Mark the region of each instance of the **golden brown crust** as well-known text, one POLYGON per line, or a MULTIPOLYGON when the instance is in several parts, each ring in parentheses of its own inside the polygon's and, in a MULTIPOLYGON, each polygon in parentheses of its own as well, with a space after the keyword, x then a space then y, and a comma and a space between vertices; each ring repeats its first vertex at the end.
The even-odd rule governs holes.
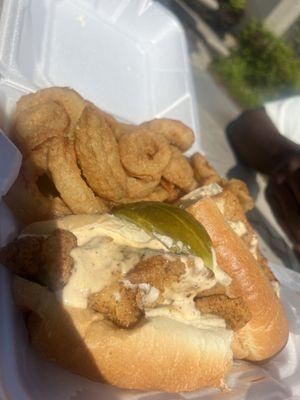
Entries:
POLYGON ((197 183, 193 175, 193 170, 188 161, 176 146, 170 145, 171 153, 171 157, 169 162, 164 170, 162 174, 165 179, 183 190, 183 191, 188 192, 193 190, 197 187, 197 183))
POLYGON ((60 103, 50 100, 44 103, 30 107, 18 113, 18 117, 16 118, 14 130, 12 136, 16 144, 25 154, 44 142, 46 140, 55 136, 59 136, 60 137, 66 134, 69 128, 70 120, 66 111, 60 103))
POLYGON ((188 150, 193 143, 195 139, 193 131, 188 127, 180 121, 164 118, 156 119, 143 123, 141 127, 148 129, 166 138, 169 143, 177 147, 182 151, 188 150))
POLYGON ((126 279, 134 284, 147 283, 156 288, 162 293, 166 287, 170 287, 173 283, 178 282, 185 271, 185 264, 178 258, 174 257, 174 260, 169 260, 161 255, 158 255, 142 260, 126 275, 126 279))
POLYGON ((248 308, 246 304, 242 298, 229 298, 228 296, 220 294, 211 295, 197 298, 195 300, 196 307, 200 310, 202 314, 211 314, 216 315, 224 319, 228 328, 234 331, 241 329, 251 318, 251 313, 248 308))
POLYGON ((247 325, 236 333, 233 349, 235 356, 239 358, 245 358, 249 360, 263 360, 270 357, 275 354, 286 344, 288 337, 288 323, 282 306, 265 274, 259 267, 256 261, 240 238, 234 232, 227 223, 215 204, 212 199, 207 198, 199 201, 188 209, 195 217, 199 221, 203 224, 211 238, 216 252, 217 260, 218 265, 233 279, 229 289, 233 296, 243 298, 252 314, 252 318, 247 325))
POLYGON ((200 186, 203 186, 215 183, 219 184, 222 188, 226 189, 235 195, 238 199, 241 205, 243 210, 246 212, 250 210, 254 207, 254 203, 249 193, 247 186, 243 181, 236 179, 230 179, 230 180, 222 178, 218 173, 209 163, 204 156, 199 153, 195 153, 191 158, 191 164, 194 170, 194 174, 197 181, 199 182, 200 186))
POLYGON ((31 311, 28 320, 28 328, 33 346, 47 358, 76 373, 94 380, 107 382, 120 387, 126 388, 148 390, 164 390, 169 392, 190 391, 206 387, 220 387, 223 377, 230 370, 232 354, 230 349, 231 333, 223 328, 200 331, 196 328, 167 318, 153 318, 131 330, 129 335, 127 330, 116 328, 110 323, 103 320, 100 314, 87 310, 72 308, 63 308, 52 293, 43 287, 19 277, 15 277, 13 287, 15 302, 24 310, 31 311))
POLYGON ((254 208, 254 202, 253 200, 249 194, 248 189, 246 183, 240 180, 236 179, 231 179, 229 180, 225 180, 225 181, 222 186, 226 189, 227 189, 235 195, 236 195, 244 211, 246 212, 254 208))
POLYGON ((39 107, 48 102, 55 102, 59 104, 64 108, 67 113, 70 120, 70 124, 69 128, 68 135, 72 135, 74 129, 83 110, 87 103, 76 91, 67 87, 50 87, 38 91, 34 93, 27 94, 26 96, 22 96, 18 102, 14 118, 16 121, 19 117, 21 112, 28 110, 33 107, 39 107))
POLYGON ((77 246, 77 239, 71 232, 61 229, 55 229, 48 237, 40 236, 26 236, 18 238, 13 242, 0 249, 0 261, 13 272, 22 276, 39 282, 54 290, 60 288, 66 284, 70 278, 74 263, 70 253, 73 248, 77 246))
POLYGON ((46 238, 43 240, 41 256, 40 255, 41 261, 40 269, 38 273, 38 280, 54 291, 55 290, 61 288, 67 283, 71 275, 74 263, 73 259, 70 255, 71 250, 77 246, 77 239, 71 232, 61 229, 57 229, 46 238))
POLYGON ((118 149, 118 145, 111 128, 107 121, 106 117, 93 106, 88 106, 83 111, 75 130, 75 146, 78 162, 89 185, 98 196, 114 201, 126 196, 126 175, 122 167, 118 149))
POLYGON ((121 283, 115 283, 106 287, 102 290, 89 296, 88 305, 91 309, 102 314, 107 319, 122 328, 130 328, 137 324, 141 319, 143 315, 142 311, 138 306, 136 299, 137 293, 137 289, 126 288, 121 283))
POLYGON ((13 272, 20 275, 24 277, 31 277, 35 276, 38 272, 40 264, 43 241, 44 241, 43 237, 33 236, 25 236, 27 237, 20 238, 8 244, 4 247, 0 248, 0 262, 8 268, 13 272))
POLYGON ((157 293, 157 298, 146 301, 148 307, 154 307, 162 298, 162 294, 166 288, 179 281, 180 277, 185 271, 185 264, 179 259, 169 260, 161 255, 157 255, 152 257, 142 260, 118 282, 115 281, 97 293, 92 294, 89 298, 88 305, 95 311, 102 313, 103 316, 122 328, 130 328, 137 324, 144 315, 145 301, 143 298, 143 288, 150 287, 154 288, 157 293))

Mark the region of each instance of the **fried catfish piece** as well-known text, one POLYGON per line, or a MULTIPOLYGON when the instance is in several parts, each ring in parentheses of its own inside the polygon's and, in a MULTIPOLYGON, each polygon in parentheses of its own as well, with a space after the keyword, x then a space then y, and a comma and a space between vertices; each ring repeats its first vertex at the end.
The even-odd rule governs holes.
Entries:
POLYGON ((41 264, 41 256, 42 246, 44 239, 43 237, 33 236, 27 236, 15 240, 4 247, 0 249, 0 262, 8 268, 13 272, 23 277, 30 278, 34 277, 38 272, 40 268, 41 264))
POLYGON ((224 319, 228 328, 234 331, 241 329, 251 318, 252 316, 246 304, 242 298, 229 298, 227 295, 217 294, 198 298, 195 299, 196 306, 202 314, 213 314, 218 316, 224 319))
POLYGON ((180 276, 184 274, 186 268, 184 263, 180 259, 175 257, 170 260, 160 255, 157 255, 150 258, 145 259, 141 261, 136 265, 134 269, 127 274, 125 279, 129 281, 130 283, 135 284, 147 283, 156 288, 162 293, 166 287, 170 287, 173 283, 178 282, 180 278, 180 276))
POLYGON ((39 236, 25 236, 17 239, 0 250, 0 262, 7 267, 13 272, 24 277, 37 281, 49 287, 50 289, 55 290, 65 285, 69 280, 73 267, 73 260, 70 254, 71 250, 77 246, 77 239, 71 232, 61 229, 57 229, 47 237, 39 236))
POLYGON ((127 288, 118 283, 116 283, 106 287, 100 292, 90 295, 88 301, 88 306, 95 311, 101 313, 107 319, 111 321, 121 328, 128 328, 132 327, 139 322, 143 315, 143 312, 139 308, 136 301, 137 289, 127 288))
POLYGON ((71 232, 57 228, 49 237, 44 240, 42 247, 42 252, 41 257, 43 262, 39 274, 39 280, 53 290, 63 287, 68 281, 71 275, 74 263, 73 259, 70 255, 71 250, 77 246, 77 239, 71 232))
POLYGON ((101 291, 90 296, 88 302, 89 307, 96 311, 101 313, 106 318, 114 323, 119 327, 128 328, 132 327, 139 322, 144 313, 143 311, 145 304, 152 307, 156 304, 162 292, 173 283, 178 281, 180 277, 185 271, 185 265, 179 259, 169 260, 159 254, 152 257, 141 260, 132 271, 125 275, 121 281, 112 283, 101 291))

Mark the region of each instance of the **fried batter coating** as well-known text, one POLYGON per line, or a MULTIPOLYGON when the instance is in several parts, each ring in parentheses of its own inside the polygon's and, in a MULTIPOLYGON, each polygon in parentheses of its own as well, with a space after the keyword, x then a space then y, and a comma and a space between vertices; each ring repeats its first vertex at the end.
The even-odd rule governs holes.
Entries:
POLYGON ((232 179, 228 180, 220 177, 216 170, 210 165, 203 155, 199 153, 195 153, 191 158, 191 162, 194 170, 194 174, 197 181, 199 182, 200 186, 208 185, 214 183, 218 184, 225 189, 227 189, 236 195, 245 212, 246 212, 252 209, 254 205, 253 201, 248 191, 247 185, 243 182, 237 179, 232 179))
POLYGON ((221 178, 214 168, 210 165, 204 156, 199 153, 195 153, 191 158, 191 163, 194 170, 194 174, 197 181, 199 182, 200 186, 201 186, 213 183, 219 183, 221 180, 221 178))
POLYGON ((101 113, 102 113, 111 129, 116 139, 118 142, 122 135, 130 132, 137 127, 135 126, 137 125, 122 123, 118 121, 111 115, 99 109, 97 110, 101 113))
MULTIPOLYGON (((140 261, 133 270, 124 276, 123 280, 119 282, 115 282, 108 286, 98 293, 92 294, 89 298, 88 305, 95 311, 100 312, 103 316, 121 327, 127 328, 132 327, 142 318, 145 299, 145 286, 150 288, 153 287, 161 293, 165 288, 178 281, 180 277, 185 271, 185 266, 179 259, 172 261, 167 260, 165 257, 158 255, 140 261)), ((150 305, 154 306, 161 296, 159 294, 150 305)))
POLYGON ((202 314, 213 314, 218 316, 224 319, 228 328, 234 331, 241 329, 251 318, 251 313, 242 298, 230 298, 225 295, 212 295, 194 299, 196 306, 202 314))
POLYGON ((70 232, 65 230, 57 229, 46 238, 41 236, 27 236, 17 239, 0 250, 0 262, 7 267, 13 272, 22 276, 36 280, 43 284, 47 285, 50 289, 55 290, 65 285, 70 278, 73 266, 73 260, 70 255, 70 251, 77 246, 77 241, 75 236, 70 232))
POLYGON ((168 181, 174 184, 183 190, 183 191, 188 192, 195 189, 198 184, 194 178, 193 170, 186 158, 184 156, 177 147, 170 145, 171 153, 171 159, 166 167, 163 171, 163 177, 168 181))
POLYGON ((188 127, 180 121, 164 118, 159 119, 155 119, 141 124, 141 127, 148 129, 158 134, 163 136, 167 139, 168 143, 178 147, 181 151, 185 151, 189 149, 193 143, 195 139, 193 131, 188 127))
POLYGON ((118 201, 127 195, 126 181, 126 175, 120 160, 118 145, 112 130, 107 122, 105 116, 94 107, 89 106, 84 109, 75 131, 75 147, 78 161, 83 174, 89 185, 99 196, 112 201, 118 201))
POLYGON ((42 261, 41 256, 43 241, 44 240, 42 237, 34 236, 27 236, 22 238, 15 240, 4 247, 0 249, 0 262, 8 268, 13 272, 24 277, 30 278, 36 276, 40 268, 42 261))
POLYGON ((224 182, 223 186, 224 188, 229 190, 238 197, 239 201, 242 206, 243 210, 246 212, 254 208, 254 204, 253 200, 249 194, 247 186, 243 181, 236 179, 231 179, 229 180, 224 180, 227 182, 224 182))
POLYGON ((47 177, 49 182, 52 183, 49 177, 49 173, 47 164, 48 152, 49 147, 55 138, 51 138, 46 140, 35 148, 24 158, 18 178, 7 194, 6 199, 8 204, 12 209, 16 216, 26 223, 29 223, 40 220, 44 220, 65 215, 71 214, 71 211, 59 196, 53 183, 53 188, 47 185, 47 194, 41 191, 39 181, 41 177, 47 177))
POLYGON ((132 289, 126 288, 120 284, 116 283, 105 288, 100 292, 90 295, 88 301, 88 306, 95 311, 101 313, 106 318, 121 328, 130 328, 137 324, 141 319, 144 313, 138 308, 136 299, 137 289, 132 289))
POLYGON ((67 138, 62 138, 54 137, 49 144, 48 157, 48 168, 54 183, 63 200, 74 214, 85 214, 102 213, 108 210, 105 202, 95 195, 81 176, 81 172, 77 164, 75 151, 73 141, 67 138))
POLYGON ((33 222, 51 219, 71 214, 71 211, 59 197, 47 197, 42 194, 36 184, 34 184, 31 180, 29 181, 24 178, 22 168, 18 177, 4 198, 4 199, 13 212, 23 223, 28 224, 33 222))
POLYGON ((61 229, 57 229, 52 233, 43 241, 41 257, 43 261, 39 273, 39 280, 53 290, 56 290, 64 286, 68 281, 71 275, 74 263, 73 259, 70 255, 71 250, 77 246, 77 239, 71 232, 61 229))
POLYGON ((56 136, 62 136, 67 134, 70 124, 70 119, 65 109, 60 103, 50 100, 45 103, 28 108, 21 112, 19 112, 15 122, 14 130, 12 136, 18 147, 26 154, 49 138, 56 136))
POLYGON ((41 144, 37 146, 24 158, 19 175, 17 179, 7 194, 5 198, 8 204, 17 217, 21 219, 25 223, 29 223, 40 220, 44 220, 70 214, 71 210, 67 206, 62 199, 58 197, 58 193, 54 193, 50 189, 47 194, 42 193, 38 184, 39 180, 42 176, 48 176, 47 160, 49 143, 53 140, 53 138, 45 141, 41 144))
POLYGON ((147 129, 140 126, 132 131, 122 136, 119 141, 119 149, 121 161, 124 167, 130 175, 140 178, 147 181, 156 181, 160 179, 162 172, 170 161, 171 155, 171 151, 167 141, 164 137, 148 129, 147 129))
MULTIPOLYGON (((133 198, 135 200, 142 198, 151 194, 159 184, 159 179, 151 181, 148 181, 134 177, 128 176, 127 179, 127 186, 128 196, 132 203, 133 198)), ((123 198, 120 202, 124 202, 123 198)))
POLYGON ((184 193, 181 189, 172 183, 163 178, 162 178, 160 182, 160 186, 167 191, 168 194, 167 201, 172 202, 180 198, 184 193))
POLYGON ((168 200, 170 196, 170 192, 169 192, 161 185, 159 185, 154 191, 144 198, 141 200, 148 201, 157 201, 162 202, 168 200))
POLYGON ((80 96, 77 92, 67 87, 50 87, 38 91, 21 97, 17 104, 15 115, 15 119, 18 120, 19 114, 25 110, 28 110, 32 107, 40 107, 41 105, 50 101, 53 101, 63 106, 68 116, 70 121, 70 125, 68 131, 68 136, 72 136, 75 127, 84 108, 87 104, 87 101, 80 96))
MULTIPOLYGON (((89 297, 88 304, 93 310, 102 314, 106 318, 122 328, 129 328, 134 326, 140 321, 144 314, 145 304, 151 308, 163 303, 164 299, 163 295, 166 288, 170 287, 175 283, 180 281, 181 276, 185 273, 186 267, 179 257, 170 260, 160 255, 155 256, 141 260, 134 268, 125 275, 121 281, 116 281, 104 288, 101 292, 93 294, 89 297)), ((204 314, 214 314, 224 319, 229 329, 237 330, 244 326, 251 318, 251 314, 242 298, 229 298, 226 294, 226 288, 217 283, 213 288, 201 292, 194 300, 197 308, 204 314)))
POLYGON ((162 293, 166 287, 170 287, 174 283, 180 281, 180 277, 185 271, 185 264, 181 261, 179 257, 174 257, 174 259, 170 260, 160 255, 155 256, 142 260, 136 265, 134 269, 127 274, 125 279, 129 281, 133 284, 147 283, 159 290, 162 293))

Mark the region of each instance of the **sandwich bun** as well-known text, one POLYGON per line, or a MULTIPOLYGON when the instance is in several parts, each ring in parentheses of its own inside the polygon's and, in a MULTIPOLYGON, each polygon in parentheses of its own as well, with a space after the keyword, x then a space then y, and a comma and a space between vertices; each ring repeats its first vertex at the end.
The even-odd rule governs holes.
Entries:
POLYGON ((229 288, 230 293, 235 297, 242 297, 252 314, 252 318, 245 326, 235 333, 233 345, 234 357, 254 361, 259 361, 267 359, 277 353, 283 348, 287 341, 289 332, 287 319, 281 303, 266 276, 253 256, 242 240, 231 228, 224 218, 213 200, 209 198, 205 198, 188 207, 188 210, 206 229, 212 241, 216 254, 217 262, 218 266, 232 278, 232 282, 229 288))
POLYGON ((232 366, 232 353, 231 348, 232 332, 223 328, 201 329, 168 318, 158 317, 145 320, 133 329, 122 329, 103 319, 100 314, 84 309, 63 306, 48 289, 38 284, 16 276, 13 282, 13 292, 16 303, 20 308, 29 313, 27 317, 27 326, 31 343, 46 358, 78 374, 90 379, 107 383, 124 388, 146 390, 161 390, 171 392, 190 391, 206 387, 220 387, 223 383, 223 378, 232 366))
MULTIPOLYGON (((13 285, 13 291, 16 303, 22 309, 28 312, 27 326, 31 343, 46 358, 78 374, 94 380, 108 383, 123 388, 146 390, 161 390, 170 392, 189 391, 207 387, 222 387, 224 377, 232 366, 232 352, 231 347, 233 335, 231 331, 225 328, 225 324, 217 327, 196 327, 184 321, 180 321, 164 316, 147 317, 132 329, 123 329, 104 319, 102 315, 88 308, 70 307, 58 300, 57 296, 45 287, 20 277, 16 276, 13 285)), ((106 216, 90 215, 75 216, 71 215, 60 219, 35 223, 25 228, 21 235, 47 235, 59 228, 73 232, 91 224, 102 224, 106 216)), ((128 229, 126 233, 128 242, 141 239, 139 232, 128 229)))

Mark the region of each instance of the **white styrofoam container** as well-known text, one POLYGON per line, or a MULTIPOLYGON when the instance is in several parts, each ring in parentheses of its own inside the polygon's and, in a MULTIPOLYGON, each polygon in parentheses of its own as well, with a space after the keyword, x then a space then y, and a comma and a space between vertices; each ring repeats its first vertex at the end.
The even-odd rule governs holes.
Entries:
MULTIPOLYGON (((0 28, 0 124, 7 134, 9 125, 9 116, 19 96, 41 87, 56 85, 71 86, 100 107, 122 119, 132 122, 140 122, 158 116, 166 116, 181 119, 195 130, 197 139, 194 149, 201 149, 201 141, 184 36, 179 22, 160 5, 148 0, 4 0, 1 11, 0 28)), ((213 389, 183 394, 151 393, 123 390, 84 379, 44 360, 32 350, 28 342, 21 314, 13 305, 10 292, 10 274, 0 266, 0 400, 94 400, 98 399, 109 400, 165 400, 188 399, 216 400, 255 399, 300 399, 300 315, 299 304, 300 276, 281 267, 274 269, 282 284, 282 297, 290 322, 291 332, 288 344, 284 351, 267 363, 257 366, 242 362, 236 363, 228 379, 231 392, 221 393, 213 389)), ((16 177, 21 159, 20 154, 4 135, 0 133, 0 196, 4 195, 16 177)), ((0 201, 0 245, 3 245, 18 233, 18 225, 4 203, 0 201)))
POLYGON ((9 111, 19 96, 25 92, 52 85, 72 87, 88 99, 103 109, 125 120, 138 123, 157 116, 163 116, 181 119, 198 133, 199 127, 187 57, 186 43, 182 28, 174 16, 160 5, 148 0, 4 0, 3 4, 0 27, 0 91, 0 106, 5 111, 9 111))

